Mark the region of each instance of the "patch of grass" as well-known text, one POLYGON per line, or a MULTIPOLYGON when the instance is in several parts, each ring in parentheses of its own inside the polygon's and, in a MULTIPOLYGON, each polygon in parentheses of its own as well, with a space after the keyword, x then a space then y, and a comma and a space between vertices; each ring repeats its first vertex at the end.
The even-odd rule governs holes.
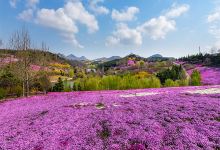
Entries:
POLYGON ((97 103, 96 106, 97 109, 105 109, 106 108, 104 104, 102 103, 97 103))

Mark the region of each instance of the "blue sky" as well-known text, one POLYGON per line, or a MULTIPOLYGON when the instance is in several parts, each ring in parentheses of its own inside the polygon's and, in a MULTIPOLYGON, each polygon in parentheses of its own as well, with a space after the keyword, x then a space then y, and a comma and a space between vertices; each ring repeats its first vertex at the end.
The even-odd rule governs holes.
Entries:
POLYGON ((5 47, 11 33, 25 25, 30 32, 33 44, 36 48, 43 41, 49 45, 51 51, 58 53, 62 53, 66 55, 71 54, 79 56, 83 55, 91 59, 105 56, 106 57, 114 55, 124 56, 130 53, 135 53, 145 57, 158 53, 167 56, 177 57, 197 53, 199 45, 203 53, 212 50, 217 50, 220 46, 220 3, 216 0, 184 0, 45 0, 0 0, 0 39, 3 40, 5 47))

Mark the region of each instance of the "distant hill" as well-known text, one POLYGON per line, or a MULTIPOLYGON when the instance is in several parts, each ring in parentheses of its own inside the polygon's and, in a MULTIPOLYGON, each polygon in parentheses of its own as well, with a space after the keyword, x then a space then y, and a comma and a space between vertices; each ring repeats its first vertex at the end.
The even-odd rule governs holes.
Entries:
POLYGON ((159 54, 155 54, 149 57, 150 58, 163 58, 163 56, 159 54))
POLYGON ((132 59, 136 61, 142 61, 140 60, 147 61, 147 58, 142 57, 138 55, 132 53, 122 58, 121 57, 119 58, 118 56, 118 59, 113 59, 115 60, 108 61, 101 63, 98 64, 98 68, 100 68, 104 67, 105 70, 107 70, 112 67, 122 66, 126 66, 129 59, 132 59))
POLYGON ((97 62, 106 62, 118 59, 122 59, 121 58, 120 56, 111 56, 113 57, 105 58, 107 57, 98 58, 92 61, 97 62))
POLYGON ((84 61, 85 61, 89 60, 84 56, 78 57, 72 54, 69 55, 65 57, 69 60, 71 60, 84 61))
POLYGON ((164 57, 160 54, 155 54, 147 58, 149 62, 150 61, 154 61, 152 62, 157 61, 164 61, 171 60, 175 60, 175 58, 171 57, 164 57))

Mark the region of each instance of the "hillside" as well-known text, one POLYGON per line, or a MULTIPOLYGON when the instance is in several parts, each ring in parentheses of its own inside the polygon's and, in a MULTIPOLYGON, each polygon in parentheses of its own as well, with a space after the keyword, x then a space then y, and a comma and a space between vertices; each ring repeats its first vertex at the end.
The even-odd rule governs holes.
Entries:
POLYGON ((160 55, 162 57, 157 57, 158 55, 153 56, 148 58, 145 58, 135 54, 130 54, 120 59, 117 59, 110 61, 99 63, 94 62, 93 64, 97 65, 97 68, 102 69, 104 69, 104 71, 111 72, 118 72, 119 74, 128 72, 135 73, 141 70, 144 71, 146 71, 150 73, 155 73, 159 71, 167 68, 172 66, 174 64, 172 63, 173 59, 167 58, 166 58, 160 55))
MULTIPOLYGON (((37 65, 42 65, 42 60, 47 64, 55 63, 68 64, 72 66, 84 66, 82 65, 84 64, 79 61, 74 61, 68 60, 58 54, 54 54, 54 53, 48 51, 34 50, 29 50, 29 54, 32 62, 32 64, 37 65)), ((15 62, 19 60, 19 51, 14 50, 10 50, 0 49, 0 61, 2 65, 10 63, 10 61, 13 62, 15 62), (9 59, 12 58, 14 59, 9 59)))
POLYGON ((84 56, 78 57, 72 54, 69 55, 65 57, 65 58, 69 60, 83 61, 87 61, 88 59, 84 56))
POLYGON ((25 95, 25 93, 32 94, 40 93, 49 91, 53 90, 54 85, 55 85, 60 77, 65 83, 65 87, 69 87, 73 80, 74 72, 80 72, 85 69, 86 65, 79 61, 73 60, 68 60, 57 54, 52 53, 47 51, 35 50, 21 51, 9 50, 5 50, 1 49, 0 52, 0 99, 7 97, 11 97, 25 95), (25 88, 27 92, 23 92, 25 88))

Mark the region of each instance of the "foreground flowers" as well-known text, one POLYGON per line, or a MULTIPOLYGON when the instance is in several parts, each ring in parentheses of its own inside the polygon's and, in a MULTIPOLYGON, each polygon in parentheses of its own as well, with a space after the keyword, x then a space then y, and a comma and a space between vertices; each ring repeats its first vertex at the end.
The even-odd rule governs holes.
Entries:
POLYGON ((0 104, 0 149, 6 150, 9 149, 51 150, 58 149, 71 149, 75 150, 82 149, 114 149, 112 150, 127 149, 137 150, 146 149, 162 149, 166 150, 171 149, 220 149, 220 86, 212 86, 210 87, 195 87, 139 90, 117 91, 81 92, 69 93, 51 93, 46 96, 38 96, 10 101, 0 104))

